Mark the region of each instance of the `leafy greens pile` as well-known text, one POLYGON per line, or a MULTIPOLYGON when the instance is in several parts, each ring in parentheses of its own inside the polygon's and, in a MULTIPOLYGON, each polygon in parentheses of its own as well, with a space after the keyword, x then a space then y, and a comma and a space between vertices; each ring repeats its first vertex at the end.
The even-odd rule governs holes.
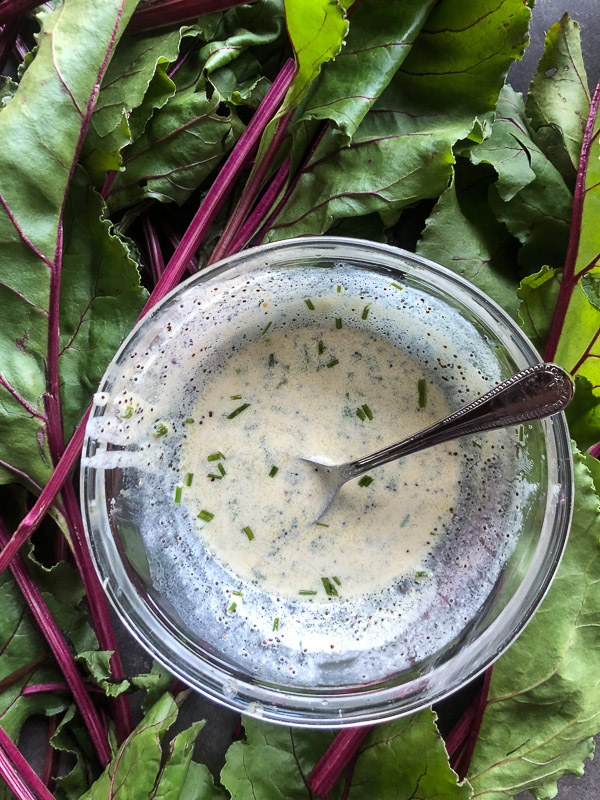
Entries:
POLYGON ((226 0, 152 0, 136 10, 135 0, 68 0, 46 3, 17 0, 0 6, 0 63, 20 64, 0 85, 0 486, 3 501, 0 522, 0 768, 2 797, 35 798, 259 798, 509 798, 529 787, 539 799, 554 797, 559 776, 581 773, 600 726, 600 554, 599 549, 600 433, 600 89, 590 98, 576 23, 565 16, 549 31, 543 57, 525 99, 504 83, 509 66, 526 48, 531 7, 522 0, 410 0, 389 4, 372 0, 258 0, 249 6, 226 0), (372 728, 334 733, 289 730, 245 718, 243 738, 230 745, 218 785, 192 748, 203 723, 167 736, 187 693, 160 668, 125 679, 108 611, 86 547, 72 473, 81 447, 87 405, 111 357, 140 314, 196 269, 247 245, 326 231, 403 244, 461 274, 485 291, 516 319, 547 359, 559 362, 574 376, 577 394, 569 412, 576 474, 576 505, 571 537, 557 577, 539 612, 515 645, 496 663, 455 727, 446 731, 432 710, 372 728), (24 723, 42 715, 47 745, 40 776, 17 749, 24 723), (128 696, 145 690, 142 721, 134 728, 128 696))

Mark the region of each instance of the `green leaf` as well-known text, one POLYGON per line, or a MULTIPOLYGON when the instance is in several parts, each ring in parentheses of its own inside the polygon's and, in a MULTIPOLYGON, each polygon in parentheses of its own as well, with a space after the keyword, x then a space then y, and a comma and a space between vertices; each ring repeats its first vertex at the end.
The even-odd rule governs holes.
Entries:
POLYGON ((452 148, 458 140, 470 136, 479 138, 493 117, 497 97, 509 65, 523 50, 530 13, 528 6, 516 0, 509 0, 499 6, 491 0, 473 6, 453 0, 441 0, 427 19, 427 28, 417 39, 403 65, 358 128, 349 147, 339 132, 330 130, 323 136, 313 155, 300 174, 288 201, 267 233, 266 240, 281 239, 296 235, 326 232, 337 220, 378 212, 387 225, 396 221, 402 208, 423 198, 439 196, 448 184, 454 159, 452 148))
POLYGON ((76 706, 73 704, 67 709, 50 740, 53 747, 58 750, 69 754, 74 763, 69 771, 57 778, 57 785, 56 797, 68 800, 77 800, 89 787, 93 779, 91 768, 94 758, 94 752, 85 726, 76 712, 76 706))
POLYGON ((527 124, 522 96, 505 85, 498 98, 497 115, 489 139, 470 147, 470 160, 476 164, 484 162, 492 165, 498 175, 498 182, 490 188, 489 199, 490 205, 498 220, 504 223, 511 234, 519 239, 524 245, 519 254, 519 261, 527 275, 545 264, 556 267, 562 266, 566 252, 572 203, 572 196, 561 175, 532 140, 527 124))
POLYGON ((417 247, 417 253, 447 267, 473 283, 503 307, 515 319, 517 315, 518 303, 516 292, 519 284, 516 272, 516 243, 502 224, 497 221, 486 202, 489 186, 492 179, 487 170, 475 167, 458 158, 452 183, 441 195, 433 209, 417 247))
POLYGON ((216 789, 211 774, 206 766, 192 762, 193 745, 199 733, 204 726, 204 721, 195 723, 188 729, 177 735, 169 746, 169 754, 156 782, 155 788, 149 796, 149 800, 171 800, 175 798, 182 800, 225 800, 223 793, 216 789))
POLYGON ((558 271, 545 265, 540 271, 523 279, 516 295, 521 301, 518 314, 518 318, 523 330, 538 350, 542 352, 549 333, 553 310, 556 304, 559 287, 558 271))
POLYGON ((526 112, 535 133, 534 139, 547 157, 567 180, 573 181, 578 166, 584 128, 589 109, 590 98, 585 68, 581 52, 579 25, 565 13, 559 22, 553 25, 546 34, 544 54, 538 65, 537 71, 532 81, 527 95, 526 112))
POLYGON ((408 2, 385 4, 371 0, 362 0, 352 9, 348 33, 341 51, 334 60, 326 64, 318 78, 313 83, 296 121, 301 123, 311 120, 330 120, 344 135, 346 143, 350 142, 361 121, 388 84, 407 56, 427 17, 434 4, 434 0, 412 0, 408 2))
POLYGON ((577 376, 575 380, 575 394, 566 411, 570 434, 576 441, 581 451, 586 451, 600 441, 600 398, 594 393, 592 385, 585 377, 577 376))
POLYGON ((557 779, 566 774, 583 774, 583 759, 591 758, 593 750, 592 736, 600 729, 600 663, 596 632, 600 623, 600 585, 599 502, 590 473, 581 454, 574 452, 576 485, 573 523, 566 551, 557 575, 541 607, 517 641, 494 666, 488 702, 469 774, 476 796, 485 800, 508 800, 523 789, 534 789, 538 798, 549 798, 555 796, 557 779))
POLYGON ((162 749, 161 744, 164 733, 174 722, 177 716, 178 710, 173 698, 168 693, 163 695, 147 713, 139 724, 120 747, 113 759, 102 774, 82 796, 80 800, 103 800, 115 796, 118 792, 120 800, 138 800, 149 796, 156 782, 162 758, 162 749))

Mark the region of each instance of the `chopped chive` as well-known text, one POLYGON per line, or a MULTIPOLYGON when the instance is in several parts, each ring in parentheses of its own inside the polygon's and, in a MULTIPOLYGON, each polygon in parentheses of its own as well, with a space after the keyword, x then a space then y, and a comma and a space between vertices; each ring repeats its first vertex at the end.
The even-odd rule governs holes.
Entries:
POLYGON ((323 354, 324 352, 324 345, 321 339, 318 343, 318 351, 319 355, 323 354))
POLYGON ((475 440, 472 440, 472 445, 480 449, 482 448, 482 447, 481 443, 475 440))
POLYGON ((198 518, 201 519, 206 522, 210 522, 214 517, 214 514, 206 510, 201 510, 199 514, 198 513, 198 518))
POLYGON ((243 531, 246 535, 249 541, 252 541, 254 538, 254 534, 250 527, 248 526, 247 526, 243 528, 243 531))
POLYGON ((261 336, 265 334, 268 331, 272 324, 272 321, 269 321, 265 327, 263 329, 261 333, 261 336))
POLYGON ((337 293, 341 293, 342 288, 341 285, 338 284, 337 287, 337 293))
POLYGON ((209 473, 208 472, 207 477, 213 480, 221 480, 223 476, 219 474, 213 473, 209 473))
POLYGON ((394 282, 391 282, 391 286, 399 290, 403 290, 403 287, 398 284, 394 282))
POLYGON ((162 423, 158 423, 155 427, 154 436, 156 438, 162 437, 168 433, 168 429, 167 426, 162 423))
POLYGON ((217 466, 221 476, 225 476, 226 474, 225 468, 223 467, 222 463, 219 462, 217 466))
POLYGON ((401 523, 400 522, 400 527, 404 527, 407 523, 410 518, 410 514, 406 514, 401 523))
POLYGON ((190 417, 189 417, 184 420, 184 424, 192 424, 194 423, 194 419, 190 417))
POLYGON ((328 368, 329 368, 333 367, 338 364, 339 364, 339 360, 338 359, 334 359, 325 366, 328 368))
POLYGON ((242 399, 242 395, 240 394, 236 394, 238 395, 234 395, 230 396, 230 399, 233 400, 237 400, 242 399))
POLYGON ((232 602, 232 603, 229 608, 228 611, 229 614, 232 614, 236 612, 237 604, 236 602, 232 602))
POLYGON ((238 596, 241 597, 243 596, 243 593, 239 591, 235 590, 232 590, 232 595, 238 596))
POLYGON ((275 365, 275 358, 273 353, 272 352, 269 356, 269 363, 268 361, 269 367, 274 367, 275 365))
POLYGON ((427 396, 427 385, 425 379, 419 379, 418 384, 418 403, 420 408, 424 408, 426 406, 427 396))
POLYGON ((232 419, 239 415, 240 414, 250 406, 250 403, 244 403, 244 404, 240 406, 232 412, 225 417, 228 419, 232 419))
POLYGON ((523 442, 524 438, 524 427, 525 426, 521 425, 519 427, 519 442, 523 442))
POLYGON ((305 302, 309 310, 315 310, 315 307, 313 303, 312 304, 312 300, 307 298, 306 300, 305 298, 305 302))
POLYGON ((324 523, 318 522, 315 523, 316 526, 328 528, 329 526, 329 525, 324 523))
POLYGON ((321 580, 326 593, 330 597, 334 596, 338 596, 338 592, 335 586, 333 585, 328 577, 322 577, 321 580))
POLYGON ((273 626, 272 628, 273 632, 278 631, 279 629, 279 619, 280 618, 276 617, 273 622, 273 626))
POLYGON ((362 409, 357 407, 356 412, 357 415, 361 421, 365 421, 366 417, 366 416, 362 409))
POLYGON ((222 452, 220 451, 216 451, 216 452, 211 454, 207 457, 207 461, 211 462, 216 461, 218 461, 222 459, 225 460, 226 458, 222 452))
POLYGON ((367 418, 371 421, 373 420, 373 415, 371 410, 367 404, 362 404, 362 409, 367 418))
POLYGON ((189 487, 192 485, 193 479, 193 473, 187 473, 185 482, 187 487, 189 487))
POLYGON ((132 406, 131 405, 127 405, 125 409, 121 412, 120 416, 122 419, 126 419, 131 418, 134 412, 134 410, 132 406))
POLYGON ((370 485, 373 481, 373 478, 367 475, 364 475, 363 477, 359 479, 358 484, 358 486, 362 487, 366 487, 370 485))
POLYGON ((340 580, 337 576, 333 576, 333 580, 338 586, 341 585, 341 581, 340 580))
POLYGON ((343 327, 343 323, 342 318, 337 317, 336 319, 335 317, 335 325, 336 329, 340 329, 343 327))
POLYGON ((177 485, 175 489, 175 494, 174 503, 176 504, 180 504, 182 493, 182 486, 178 485, 177 485))
POLYGON ((368 316, 370 308, 371 303, 369 303, 363 308, 361 316, 362 320, 366 320, 368 316))
POLYGON ((415 577, 418 578, 426 578, 431 576, 431 573, 427 570, 420 570, 415 573, 415 577))
POLYGON ((272 466, 270 471, 269 473, 269 477, 274 477, 277 473, 279 468, 276 466, 272 466))
POLYGON ((300 595, 315 595, 318 593, 314 590, 301 590, 297 593, 300 595))

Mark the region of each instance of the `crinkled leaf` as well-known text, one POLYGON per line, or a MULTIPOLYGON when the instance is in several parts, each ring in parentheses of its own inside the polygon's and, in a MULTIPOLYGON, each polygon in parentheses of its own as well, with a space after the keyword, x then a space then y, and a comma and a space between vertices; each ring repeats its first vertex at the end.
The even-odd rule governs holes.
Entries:
POLYGON ((545 266, 538 272, 530 275, 523 279, 516 295, 521 301, 518 314, 519 321, 523 330, 540 352, 542 352, 547 339, 552 317, 552 313, 555 306, 559 288, 558 270, 545 266))
POLYGON ((70 436, 79 421, 107 366, 125 336, 133 326, 148 294, 140 286, 137 265, 131 257, 127 242, 113 228, 112 223, 103 219, 103 204, 101 198, 89 184, 83 170, 77 169, 67 199, 65 210, 65 242, 62 270, 60 333, 61 337, 61 350, 59 368, 62 387, 62 410, 66 437, 70 436))
POLYGON ((556 267, 562 266, 566 251, 572 202, 572 196, 561 175, 534 142, 528 129, 522 96, 506 85, 498 98, 497 113, 490 138, 470 148, 470 157, 473 163, 491 163, 498 175, 498 182, 490 188, 489 201, 497 219, 505 224, 512 235, 518 238, 524 245, 519 254, 519 262, 528 274, 546 264, 556 267))
POLYGON ((170 744, 167 759, 160 773, 149 800, 171 800, 175 798, 182 800, 216 800, 220 798, 224 799, 223 793, 214 787, 214 783, 207 766, 192 762, 193 746, 198 735, 204 726, 204 721, 194 723, 191 727, 177 735, 170 744))
POLYGON ((538 65, 537 71, 531 83, 527 96, 526 111, 535 134, 535 141, 553 164, 567 180, 573 181, 578 166, 583 133, 588 112, 590 99, 586 73, 581 52, 579 24, 565 13, 559 22, 552 26, 546 34, 544 54, 538 65))
POLYGON ((172 675, 161 665, 154 661, 150 673, 143 674, 132 677, 132 681, 137 688, 147 690, 142 705, 142 710, 145 714, 168 689, 174 679, 172 675))
POLYGON ((155 784, 162 759, 162 738, 164 733, 173 723, 177 716, 177 706, 169 693, 163 695, 147 713, 139 724, 121 746, 112 760, 100 777, 81 798, 81 800, 110 800, 118 796, 119 800, 138 800, 149 796, 155 784))
POLYGON ((55 795, 60 800, 76 800, 89 788, 95 777, 92 766, 94 762, 94 755, 89 736, 85 727, 76 711, 76 707, 73 703, 67 710, 60 721, 50 741, 53 747, 58 750, 67 753, 75 761, 66 774, 60 775, 57 779, 55 795))
POLYGON ((386 87, 407 56, 427 17, 434 4, 434 0, 409 0, 409 2, 384 4, 375 0, 361 0, 352 11, 349 21, 349 30, 341 51, 334 60, 327 63, 311 87, 297 120, 302 123, 311 120, 330 120, 344 135, 348 144, 365 115, 386 87))
POLYGON ((508 0, 500 5, 488 0, 475 6, 452 0, 442 0, 428 17, 426 30, 419 36, 402 66, 356 131, 351 145, 347 147, 340 132, 330 131, 323 136, 315 152, 301 174, 289 199, 267 234, 268 241, 297 235, 326 232, 338 219, 378 212, 388 225, 397 219, 402 208, 422 198, 436 197, 447 187, 454 158, 452 149, 456 141, 470 135, 479 138, 493 116, 497 97, 510 63, 523 52, 530 9, 518 0, 508 0))
POLYGON ((433 209, 417 247, 417 253, 445 266, 470 281, 500 304, 510 315, 516 318, 518 306, 516 291, 519 285, 516 270, 516 242, 503 225, 497 221, 486 202, 489 185, 492 179, 487 170, 475 167, 458 158, 452 183, 442 194, 433 209))
MULTIPOLYGON (((380 800, 404 800, 435 797, 441 800, 468 800, 472 792, 468 784, 458 785, 456 774, 449 767, 447 754, 436 727, 433 713, 429 710, 406 718, 374 727, 360 747, 352 772, 348 793, 344 795, 346 775, 340 779, 328 797, 334 800, 343 796, 355 800, 371 797, 380 800)), ((311 771, 331 741, 332 733, 289 729, 245 719, 246 741, 234 743, 228 750, 226 764, 221 773, 221 780, 232 796, 232 800, 243 800, 251 796, 257 800, 275 800, 279 798, 298 800, 311 797, 306 781, 311 771)))
POLYGON ((476 796, 485 800, 509 800, 515 793, 530 788, 540 798, 551 798, 556 792, 556 780, 566 774, 583 774, 583 759, 591 758, 593 750, 592 736, 600 729, 600 652, 597 645, 597 631, 600 624, 600 546, 598 535, 600 521, 599 502, 590 473, 581 454, 575 452, 576 491, 573 523, 566 551, 557 575, 541 607, 518 640, 494 667, 488 702, 469 774, 476 796))

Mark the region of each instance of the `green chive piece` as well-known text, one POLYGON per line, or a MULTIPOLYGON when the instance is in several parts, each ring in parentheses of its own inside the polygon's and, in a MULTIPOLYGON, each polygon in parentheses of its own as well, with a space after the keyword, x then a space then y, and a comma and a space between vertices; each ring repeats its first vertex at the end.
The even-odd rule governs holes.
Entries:
POLYGON ((475 440, 472 440, 472 445, 480 449, 482 448, 482 447, 481 443, 475 440))
POLYGON ((339 586, 341 585, 341 581, 340 580, 337 576, 333 576, 333 581, 339 586))
POLYGON ((211 454, 207 457, 207 461, 211 462, 216 461, 223 459, 224 461, 226 457, 224 455, 221 451, 215 451, 217 452, 211 454))
POLYGON ((237 604, 236 602, 232 602, 232 603, 229 608, 228 611, 229 614, 233 614, 236 612, 237 604))
POLYGON ((157 423, 155 427, 154 433, 154 437, 157 438, 161 437, 167 434, 168 430, 167 426, 162 423, 157 423))
POLYGON ((525 426, 521 425, 519 427, 519 442, 523 442, 524 438, 524 427, 525 426))
POLYGON ((333 367, 338 364, 339 364, 339 360, 338 359, 334 359, 325 366, 328 368, 329 368, 333 367))
POLYGON ((193 479, 193 473, 187 473, 185 482, 187 487, 189 487, 192 485, 193 479))
POLYGON ((337 285, 337 293, 341 293, 342 287, 341 285, 337 285))
POLYGON ((225 476, 226 474, 225 468, 223 467, 222 463, 219 462, 217 466, 221 476, 225 476))
POLYGON ((398 284, 394 282, 391 282, 391 286, 399 290, 403 290, 403 287, 398 284))
POLYGON ((338 596, 338 592, 336 588, 332 583, 328 577, 322 577, 321 580, 325 590, 326 594, 331 597, 334 596, 338 596))
POLYGON ((235 590, 233 590, 232 593, 232 595, 239 596, 239 597, 243 597, 243 593, 239 591, 235 590))
POLYGON ((184 420, 184 424, 192 424, 194 423, 194 419, 189 417, 184 420))
POLYGON ((309 310, 315 310, 315 307, 311 299, 305 299, 305 302, 309 310))
POLYGON ((279 629, 279 619, 278 617, 274 619, 272 628, 273 632, 278 631, 279 629))
POLYGON ((208 473, 207 476, 210 479, 215 480, 221 480, 223 476, 219 474, 212 473, 208 473))
POLYGON ((134 410, 132 406, 131 405, 127 405, 123 411, 121 412, 120 417, 123 419, 127 419, 131 418, 134 412, 134 410))
POLYGON ((400 527, 404 527, 406 525, 410 518, 410 514, 406 514, 401 523, 400 522, 400 527))
POLYGON ((329 526, 329 525, 324 523, 318 522, 315 523, 316 526, 328 528, 329 526))
POLYGON ((343 323, 342 318, 338 318, 340 317, 336 318, 335 319, 335 325, 336 329, 340 329, 343 327, 343 323))
POLYGON ((175 489, 175 494, 174 503, 176 504, 180 504, 182 493, 182 486, 178 485, 175 489))
POLYGON ((261 333, 261 336, 265 334, 268 331, 272 324, 272 321, 269 321, 265 327, 263 329, 261 333))
POLYGON ((373 481, 374 479, 367 475, 363 475, 358 482, 358 486, 362 487, 366 487, 370 485, 373 481))
POLYGON ((214 517, 214 514, 206 510, 201 510, 199 514, 198 513, 198 518, 201 519, 206 522, 210 522, 214 517))
POLYGON ((247 538, 251 541, 255 538, 252 529, 248 526, 247 526, 243 528, 243 532, 246 534, 247 538))
POLYGON ((228 419, 232 419, 239 415, 240 414, 250 406, 250 403, 244 403, 244 404, 240 406, 229 414, 228 414, 226 418, 228 419))
POLYGON ((418 402, 419 408, 423 408, 426 406, 427 396, 427 385, 425 379, 419 379, 418 384, 418 402))
POLYGON ((297 593, 300 595, 315 595, 318 593, 314 590, 301 590, 297 593))
POLYGON ((373 415, 371 410, 367 404, 362 404, 362 409, 367 418, 371 421, 373 420, 373 415))
POLYGON ((318 343, 318 351, 319 355, 322 355, 324 352, 324 345, 321 339, 318 343))
POLYGON ((415 577, 418 578, 427 578, 431 576, 431 573, 427 570, 420 570, 415 573, 415 577))
POLYGON ((356 412, 357 415, 361 421, 365 421, 366 416, 362 409, 357 407, 356 412))
POLYGON ((272 352, 269 356, 269 361, 268 363, 271 368, 275 366, 275 358, 273 353, 272 352))
POLYGON ((233 400, 237 400, 242 399, 242 395, 241 394, 237 394, 237 395, 230 396, 230 399, 233 400))
POLYGON ((279 469, 277 466, 272 466, 270 471, 269 473, 269 477, 274 477, 277 473, 279 469))
POLYGON ((366 320, 368 316, 370 308, 371 303, 369 303, 363 308, 361 316, 362 320, 366 320))

